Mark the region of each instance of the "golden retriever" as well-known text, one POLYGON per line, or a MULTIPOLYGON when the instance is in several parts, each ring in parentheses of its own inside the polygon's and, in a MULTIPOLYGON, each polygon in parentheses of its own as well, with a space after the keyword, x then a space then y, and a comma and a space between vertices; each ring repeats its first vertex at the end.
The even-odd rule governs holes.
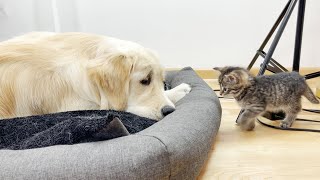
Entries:
POLYGON ((188 84, 182 84, 175 88, 164 92, 164 70, 153 52, 135 43, 99 35, 83 33, 64 33, 34 32, 5 41, 0 43, 0 119, 43 114, 66 111, 98 109, 103 110, 111 109, 131 112, 138 115, 159 120, 174 110, 174 103, 190 92, 191 88, 188 84))

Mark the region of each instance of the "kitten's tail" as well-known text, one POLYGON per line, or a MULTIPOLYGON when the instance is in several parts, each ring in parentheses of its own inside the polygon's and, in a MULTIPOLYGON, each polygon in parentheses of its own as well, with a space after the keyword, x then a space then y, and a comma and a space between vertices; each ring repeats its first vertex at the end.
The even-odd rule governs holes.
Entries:
POLYGON ((307 86, 305 93, 303 94, 310 102, 315 104, 319 104, 319 100, 317 99, 308 85, 307 86))

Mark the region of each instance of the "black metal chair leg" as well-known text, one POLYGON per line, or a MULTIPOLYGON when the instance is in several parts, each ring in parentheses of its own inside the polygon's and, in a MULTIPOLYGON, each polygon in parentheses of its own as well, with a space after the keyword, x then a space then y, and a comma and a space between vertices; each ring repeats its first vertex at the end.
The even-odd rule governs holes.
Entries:
POLYGON ((305 10, 305 6, 306 0, 299 0, 298 13, 297 17, 296 32, 295 42, 294 55, 292 70, 292 71, 296 71, 299 72, 300 62, 301 51, 302 39, 303 27, 305 10))
POLYGON ((317 71, 319 72, 315 72, 310 74, 305 75, 305 79, 310 79, 315 78, 320 76, 320 71, 317 71))

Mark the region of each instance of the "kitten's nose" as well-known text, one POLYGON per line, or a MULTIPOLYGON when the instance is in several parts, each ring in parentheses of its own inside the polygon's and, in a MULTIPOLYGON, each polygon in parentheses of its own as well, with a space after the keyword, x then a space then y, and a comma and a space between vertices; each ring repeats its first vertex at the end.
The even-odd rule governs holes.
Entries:
POLYGON ((223 94, 223 90, 220 90, 220 96, 224 95, 223 94))
POLYGON ((171 106, 167 105, 165 106, 163 106, 161 110, 162 115, 165 116, 166 116, 171 113, 175 111, 175 108, 171 106))

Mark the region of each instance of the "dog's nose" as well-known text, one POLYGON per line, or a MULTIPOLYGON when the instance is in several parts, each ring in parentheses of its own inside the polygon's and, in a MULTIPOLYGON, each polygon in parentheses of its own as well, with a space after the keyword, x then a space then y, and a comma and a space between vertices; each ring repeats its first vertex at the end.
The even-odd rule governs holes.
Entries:
POLYGON ((166 116, 176 110, 175 109, 175 108, 171 106, 167 105, 163 107, 162 107, 161 111, 163 116, 166 116))

